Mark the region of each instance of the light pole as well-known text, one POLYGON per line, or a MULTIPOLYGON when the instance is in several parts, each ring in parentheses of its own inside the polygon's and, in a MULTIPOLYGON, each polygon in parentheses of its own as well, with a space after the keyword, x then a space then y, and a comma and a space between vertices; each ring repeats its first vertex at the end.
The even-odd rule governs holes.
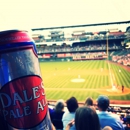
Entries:
POLYGON ((109 46, 108 39, 109 33, 106 33, 106 39, 107 49, 106 47, 107 53, 107 61, 109 58, 109 46))

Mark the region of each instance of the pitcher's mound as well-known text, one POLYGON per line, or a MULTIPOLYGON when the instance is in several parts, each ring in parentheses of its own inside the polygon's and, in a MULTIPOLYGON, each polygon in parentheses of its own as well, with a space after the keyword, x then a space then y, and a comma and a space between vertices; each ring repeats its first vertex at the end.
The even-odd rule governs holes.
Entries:
POLYGON ((76 82, 77 83, 81 82, 85 82, 85 79, 82 79, 78 78, 76 79, 72 79, 71 82, 76 82))

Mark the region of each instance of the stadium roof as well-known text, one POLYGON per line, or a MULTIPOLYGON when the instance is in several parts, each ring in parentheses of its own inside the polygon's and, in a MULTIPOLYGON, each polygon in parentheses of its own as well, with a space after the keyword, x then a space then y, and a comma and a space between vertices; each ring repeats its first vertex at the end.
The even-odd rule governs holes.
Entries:
POLYGON ((65 26, 54 27, 40 28, 33 28, 32 31, 39 30, 44 30, 57 29, 71 28, 79 27, 83 27, 92 26, 97 26, 108 25, 121 24, 129 24, 130 22, 130 21, 121 21, 119 22, 115 22, 101 23, 89 24, 79 25, 65 26))

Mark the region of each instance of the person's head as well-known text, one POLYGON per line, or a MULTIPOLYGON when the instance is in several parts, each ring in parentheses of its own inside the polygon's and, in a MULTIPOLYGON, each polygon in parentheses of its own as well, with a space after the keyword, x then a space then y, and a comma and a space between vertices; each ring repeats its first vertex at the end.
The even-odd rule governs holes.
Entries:
POLYGON ((76 98, 74 97, 69 98, 66 102, 67 106, 69 112, 75 112, 78 107, 78 103, 76 98))
POLYGON ((93 106, 93 99, 90 97, 88 97, 85 102, 85 106, 93 106))
POLYGON ((97 105, 99 110, 102 111, 106 111, 109 106, 109 104, 110 102, 108 97, 104 95, 100 95, 97 100, 97 105))
POLYGON ((61 99, 57 101, 55 105, 55 111, 60 112, 64 110, 65 105, 64 100, 61 99))
POLYGON ((101 130, 113 130, 110 126, 106 126, 101 130))
POLYGON ((80 107, 76 110, 75 117, 75 124, 76 130, 100 130, 101 126, 100 128, 100 124, 98 116, 95 110, 92 109, 88 107, 84 106, 85 107, 80 107))

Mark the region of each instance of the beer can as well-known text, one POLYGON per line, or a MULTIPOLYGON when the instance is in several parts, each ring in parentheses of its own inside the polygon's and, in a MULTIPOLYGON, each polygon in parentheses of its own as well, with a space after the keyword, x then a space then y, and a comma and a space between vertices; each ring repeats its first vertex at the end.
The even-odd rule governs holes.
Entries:
POLYGON ((51 123, 48 111, 48 107, 44 88, 43 79, 42 81, 40 70, 38 58, 35 44, 31 37, 28 33, 27 31, 17 30, 10 30, 8 31, 4 31, 0 32, 0 117, 4 122, 3 126, 3 130, 50 130, 51 128, 51 123))

